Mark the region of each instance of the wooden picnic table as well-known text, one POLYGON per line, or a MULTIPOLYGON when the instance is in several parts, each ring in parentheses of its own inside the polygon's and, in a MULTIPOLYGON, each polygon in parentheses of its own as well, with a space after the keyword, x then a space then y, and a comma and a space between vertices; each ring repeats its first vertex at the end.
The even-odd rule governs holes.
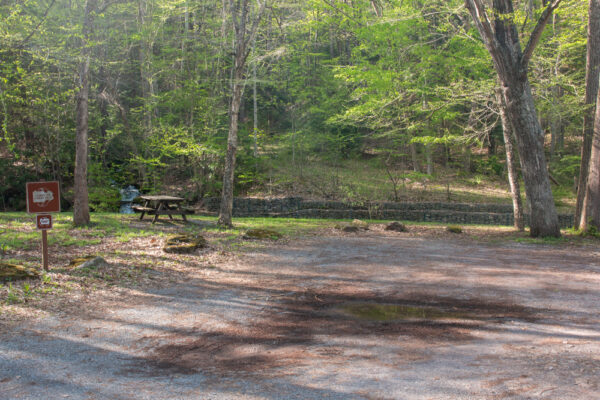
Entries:
POLYGON ((168 215, 171 220, 173 219, 173 215, 181 215, 183 220, 187 222, 186 214, 191 214, 193 212, 182 207, 183 198, 163 195, 144 195, 138 197, 144 201, 144 206, 133 206, 134 211, 141 212, 140 220, 143 220, 145 214, 154 215, 153 224, 157 222, 160 215, 168 215))

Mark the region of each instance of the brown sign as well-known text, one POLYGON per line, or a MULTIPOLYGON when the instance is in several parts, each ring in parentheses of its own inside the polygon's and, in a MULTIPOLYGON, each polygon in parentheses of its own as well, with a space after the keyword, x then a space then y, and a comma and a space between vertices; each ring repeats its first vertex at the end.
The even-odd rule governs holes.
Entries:
POLYGON ((45 213, 60 212, 60 195, 59 184, 56 180, 49 182, 30 182, 26 184, 27 200, 27 213, 45 213))
POLYGON ((50 214, 40 214, 36 215, 36 225, 38 230, 45 230, 52 229, 52 215, 50 214))

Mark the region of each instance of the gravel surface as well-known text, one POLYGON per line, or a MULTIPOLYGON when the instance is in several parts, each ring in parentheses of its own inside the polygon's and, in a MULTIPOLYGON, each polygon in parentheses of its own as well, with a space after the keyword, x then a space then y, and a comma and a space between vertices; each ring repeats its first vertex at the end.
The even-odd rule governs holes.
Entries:
POLYGON ((406 234, 361 233, 354 235, 313 238, 255 248, 224 264, 191 272, 184 282, 157 289, 134 291, 120 303, 99 301, 93 309, 74 316, 56 315, 33 320, 16 327, 0 327, 0 399, 467 399, 600 399, 600 260, 597 248, 557 248, 541 245, 481 245, 459 240, 418 239, 406 234), (366 304, 396 305, 440 310, 450 316, 433 320, 410 318, 381 321, 355 317, 343 311, 349 307, 366 304))

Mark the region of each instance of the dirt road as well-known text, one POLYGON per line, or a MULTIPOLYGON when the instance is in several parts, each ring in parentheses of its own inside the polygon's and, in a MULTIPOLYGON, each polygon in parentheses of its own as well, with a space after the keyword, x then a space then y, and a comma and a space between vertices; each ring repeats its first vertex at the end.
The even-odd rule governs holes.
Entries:
POLYGON ((159 289, 134 292, 121 302, 105 302, 77 316, 47 317, 4 330, 0 336, 0 399, 478 399, 600 399, 600 253, 593 248, 555 248, 538 245, 481 245, 458 240, 442 240, 368 233, 357 236, 319 237, 272 245, 241 254, 230 262, 190 273, 184 281, 159 289))

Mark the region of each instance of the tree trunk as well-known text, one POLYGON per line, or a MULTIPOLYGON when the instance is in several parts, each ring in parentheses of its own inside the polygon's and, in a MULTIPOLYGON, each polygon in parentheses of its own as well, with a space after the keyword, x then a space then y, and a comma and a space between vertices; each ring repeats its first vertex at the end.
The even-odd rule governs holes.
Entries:
POLYGON ((489 16, 482 0, 464 0, 470 12, 486 47, 492 57, 493 63, 501 83, 503 96, 506 106, 506 113, 516 138, 527 197, 531 204, 531 236, 549 236, 560 237, 560 229, 549 180, 544 151, 543 133, 539 123, 527 74, 530 59, 547 23, 553 12, 560 5, 560 0, 549 2, 539 19, 524 50, 521 49, 518 30, 513 17, 514 10, 512 0, 493 0, 493 12, 489 16))
POLYGON ((232 95, 230 109, 230 123, 223 181, 222 195, 218 225, 232 228, 233 189, 234 185, 235 166, 238 137, 239 116, 245 83, 246 62, 250 49, 250 45, 253 41, 265 7, 265 2, 259 3, 259 9, 253 20, 248 11, 248 0, 244 0, 238 3, 233 0, 228 0, 235 33, 234 44, 234 65, 232 71, 232 95), (250 22, 252 27, 247 29, 250 22))
POLYGON ((519 153, 526 194, 531 203, 531 236, 535 237, 542 236, 560 236, 560 230, 558 224, 558 219, 551 190, 544 150, 544 137, 536 113, 532 94, 528 81, 524 82, 515 82, 509 87, 503 87, 504 99, 507 105, 506 110, 514 132, 518 132, 522 134, 515 134, 519 153))
POLYGON ((463 168, 465 173, 468 174, 471 172, 472 164, 472 154, 471 147, 468 143, 464 145, 463 154, 463 168))
POLYGON ((92 28, 93 20, 93 12, 96 8, 96 0, 87 0, 84 13, 84 18, 82 30, 83 38, 81 54, 82 58, 79 74, 79 92, 77 96, 76 115, 76 136, 75 140, 76 150, 74 177, 74 207, 73 222, 75 226, 83 226, 89 224, 90 220, 88 196, 87 179, 88 139, 88 120, 89 116, 88 105, 90 85, 89 83, 90 51, 88 47, 89 43, 89 36, 92 28))
POLYGON ((600 92, 599 90, 596 106, 594 130, 587 183, 587 188, 582 209, 581 224, 581 229, 585 231, 589 229, 589 224, 600 230, 600 92))
POLYGON ((520 231, 524 231, 524 222, 522 201, 520 191, 520 185, 518 179, 518 173, 515 167, 515 162, 512 138, 512 127, 508 119, 506 112, 506 107, 504 103, 502 93, 500 89, 496 90, 496 95, 503 131, 503 137, 505 145, 507 172, 513 205, 514 227, 520 231))
POLYGON ((419 163, 416 145, 415 143, 410 143, 409 145, 411 154, 413 171, 418 173, 419 171, 420 173, 419 163))
POLYGON ((234 80, 233 93, 230 108, 230 126, 228 134, 228 141, 223 181, 222 196, 218 225, 232 227, 232 212, 234 193, 233 193, 235 165, 238 137, 239 117, 240 107, 243 94, 243 72, 240 74, 236 73, 234 80))
MULTIPOLYGON (((253 154, 256 159, 258 152, 257 136, 258 132, 258 115, 257 92, 257 66, 255 61, 253 64, 253 141, 254 139, 253 146, 253 154)), ((253 53, 255 50, 255 40, 253 43, 253 53)))
POLYGON ((575 227, 583 230, 586 223, 582 217, 583 211, 583 205, 587 190, 587 184, 592 143, 592 137, 594 134, 594 106, 599 88, 600 60, 600 0, 589 0, 588 33, 586 70, 586 85, 584 119, 583 138, 583 144, 581 154, 581 160, 575 216, 575 227))
POLYGON ((432 149, 430 144, 426 144, 425 146, 426 156, 426 171, 428 175, 433 175, 433 164, 432 149))

